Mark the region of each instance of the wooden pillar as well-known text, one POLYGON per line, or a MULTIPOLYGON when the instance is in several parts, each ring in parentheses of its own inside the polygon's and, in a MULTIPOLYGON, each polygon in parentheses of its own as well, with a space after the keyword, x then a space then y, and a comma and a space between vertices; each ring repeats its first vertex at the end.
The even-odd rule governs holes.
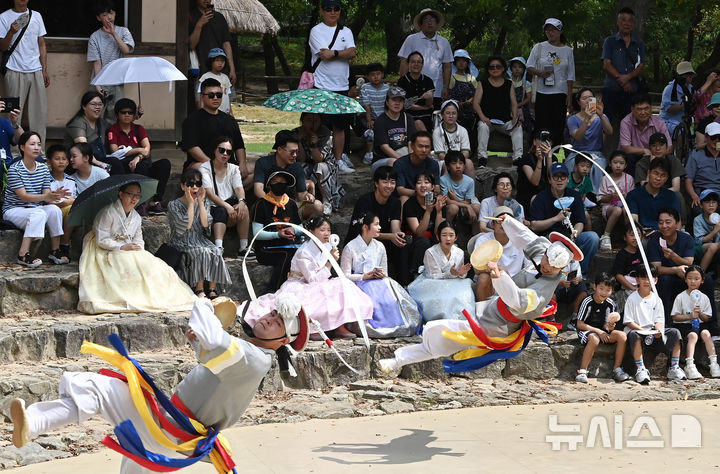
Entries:
MULTIPOLYGON (((265 62, 265 76, 276 76, 274 49, 272 43, 272 38, 270 34, 264 34, 262 40, 265 62)), ((278 92, 277 80, 271 79, 266 80, 268 94, 274 94, 278 92)))

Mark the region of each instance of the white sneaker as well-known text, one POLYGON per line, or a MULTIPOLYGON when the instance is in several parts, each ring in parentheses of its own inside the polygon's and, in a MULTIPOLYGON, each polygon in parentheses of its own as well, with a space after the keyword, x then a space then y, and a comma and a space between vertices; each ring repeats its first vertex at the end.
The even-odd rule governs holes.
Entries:
POLYGON ((716 362, 710 364, 710 374, 712 378, 716 378, 720 377, 720 365, 716 362))
POLYGON ((584 383, 588 383, 587 371, 583 369, 579 369, 575 378, 576 383, 577 382, 584 383))
POLYGON ((347 154, 343 153, 342 156, 342 160, 348 167, 352 169, 354 168, 354 164, 350 159, 347 154))
POLYGON ((603 235, 600 239, 599 246, 600 250, 604 251, 608 251, 612 250, 611 237, 608 235, 603 235))
POLYGON ((396 358, 390 358, 388 359, 383 359, 379 360, 378 364, 380 369, 384 374, 388 374, 392 371, 398 369, 398 364, 396 358))
POLYGON ((371 165, 374 155, 372 152, 368 152, 367 154, 366 152, 363 158, 363 162, 368 165, 371 165))
MULTIPOLYGON (((698 371, 694 363, 686 363, 684 371, 687 376, 688 380, 694 380, 703 378, 702 374, 698 371)), ((667 378, 670 378, 669 374, 667 378)))
POLYGON ((614 371, 613 378, 615 382, 620 383, 624 382, 630 379, 631 377, 621 368, 618 370, 614 371))
POLYGON ((355 170, 349 167, 348 166, 344 161, 339 161, 337 162, 338 166, 338 169, 339 173, 346 174, 350 174, 355 172, 355 170))
POLYGON ((678 366, 672 366, 668 369, 667 376, 668 380, 672 381, 673 380, 683 380, 687 379, 685 372, 678 366))
POLYGON ((29 426, 25 409, 25 401, 19 398, 16 398, 11 401, 10 408, 10 417, 14 424, 12 440, 14 446, 18 448, 22 447, 30 441, 29 430, 29 426))
POLYGON ((649 384, 650 380, 649 373, 647 369, 645 368, 641 368, 643 369, 638 369, 635 375, 635 380, 637 383, 645 385, 649 384))

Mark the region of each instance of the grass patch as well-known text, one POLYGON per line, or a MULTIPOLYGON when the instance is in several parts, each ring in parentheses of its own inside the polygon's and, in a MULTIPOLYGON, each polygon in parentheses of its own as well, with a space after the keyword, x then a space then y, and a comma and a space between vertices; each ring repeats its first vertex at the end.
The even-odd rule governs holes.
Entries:
POLYGON ((248 151, 257 152, 269 152, 274 141, 274 136, 279 130, 286 129, 292 129, 299 126, 300 113, 296 112, 284 112, 260 106, 241 106, 237 104, 233 104, 233 114, 239 121, 239 125, 248 151))
POLYGON ((273 152, 272 148, 273 142, 255 143, 246 143, 246 152, 260 153, 269 154, 273 152))

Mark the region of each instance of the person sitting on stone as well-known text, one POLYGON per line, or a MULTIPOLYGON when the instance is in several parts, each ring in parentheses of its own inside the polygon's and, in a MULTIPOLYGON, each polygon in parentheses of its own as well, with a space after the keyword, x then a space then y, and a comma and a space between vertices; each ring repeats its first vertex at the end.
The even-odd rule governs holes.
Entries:
POLYGON ((513 163, 517 163, 523 154, 523 138, 522 125, 518 120, 518 109, 515 92, 511 81, 504 76, 508 66, 502 56, 491 56, 487 61, 485 68, 488 77, 479 82, 473 100, 473 107, 479 117, 478 128, 478 167, 487 167, 489 137, 492 131, 498 131, 510 136, 513 150, 513 163))
POLYGON ((301 164, 297 162, 300 146, 300 138, 293 132, 289 130, 281 130, 276 133, 273 148, 277 152, 259 158, 255 163, 254 188, 255 197, 261 200, 265 198, 267 182, 272 169, 282 169, 293 176, 292 185, 288 187, 287 194, 296 200, 297 207, 301 210, 301 218, 306 219, 323 213, 323 205, 321 201, 315 199, 315 195, 309 193, 307 189, 305 172, 301 164))
POLYGON ((656 158, 663 157, 669 161, 671 167, 670 171, 670 175, 664 186, 677 194, 679 199, 681 199, 681 184, 686 173, 685 168, 677 157, 670 152, 666 135, 659 133, 655 133, 649 137, 649 155, 645 155, 637 161, 635 171, 635 181, 637 185, 644 186, 648 180, 648 174, 650 162, 656 158))
POLYGON ((406 73, 399 79, 397 85, 405 91, 407 95, 406 109, 411 117, 413 118, 416 130, 432 130, 432 118, 435 87, 433 79, 421 73, 423 68, 424 60, 423 55, 417 51, 412 51, 407 58, 408 68, 406 73))
POLYGON ((720 174, 715 166, 720 155, 720 123, 713 122, 707 126, 705 130, 706 144, 703 149, 696 150, 691 153, 686 166, 687 174, 685 180, 685 188, 691 200, 691 206, 700 206, 699 194, 703 189, 720 189, 720 174))
POLYGON ((569 173, 567 167, 562 163, 553 163, 550 172, 552 178, 549 186, 538 193, 531 205, 529 216, 531 227, 534 232, 546 234, 550 232, 557 232, 575 239, 578 246, 585 256, 580 265, 583 274, 589 274, 589 267, 598 249, 599 243, 599 236, 595 232, 583 231, 586 223, 586 218, 582 200, 580 195, 577 191, 567 188, 569 173))
POLYGON ((631 101, 631 113, 623 118, 620 125, 619 140, 619 148, 626 153, 628 160, 627 172, 634 176, 636 163, 643 155, 651 155, 649 148, 649 137, 656 133, 661 133, 665 135, 668 141, 669 151, 672 151, 672 141, 664 121, 660 118, 652 115, 652 102, 650 96, 646 94, 636 94, 631 101))
MULTIPOLYGON (((660 210, 657 220, 659 232, 649 238, 647 245, 647 253, 648 259, 658 270, 659 279, 657 283, 657 289, 664 306, 666 327, 672 326, 672 321, 670 313, 675 296, 686 288, 685 277, 686 268, 694 263, 695 255, 695 243, 693 238, 685 232, 678 230, 679 214, 675 208, 668 207, 660 210)), ((707 274, 700 290, 714 302, 714 291, 713 278, 707 274)), ((712 305, 712 317, 708 324, 716 327, 717 316, 716 305, 712 305)))
POLYGON ((483 199, 480 203, 479 223, 481 232, 493 232, 493 227, 490 222, 486 217, 493 216, 497 207, 505 206, 511 209, 513 217, 526 224, 524 207, 514 199, 512 197, 513 190, 515 189, 515 183, 510 173, 504 171, 494 175, 491 188, 493 195, 483 199))
POLYGON ((719 253, 720 247, 720 222, 715 222, 713 215, 717 216, 718 203, 720 200, 720 194, 716 191, 712 189, 708 189, 701 192, 700 199, 702 209, 702 213, 696 216, 693 222, 693 232, 696 242, 696 260, 700 260, 700 266, 706 273, 719 253))
POLYGON ((472 178, 475 178, 475 169, 472 160, 469 159, 471 148, 468 132, 463 126, 458 123, 459 109, 459 104, 454 100, 450 99, 442 103, 440 110, 442 121, 434 129, 432 133, 433 146, 436 158, 441 161, 445 159, 446 154, 450 151, 456 151, 462 153, 465 164, 465 169, 464 174, 472 178))
MULTIPOLYGON (((714 92, 706 101, 707 105, 704 107, 700 107, 700 102, 698 99, 698 107, 696 113, 695 138, 696 139, 695 148, 699 150, 704 148, 706 144, 705 137, 705 129, 711 122, 720 123, 720 92, 714 92), (706 114, 702 118, 698 118, 696 115, 702 111, 706 114)), ((713 81, 716 86, 717 90, 720 90, 720 75, 714 71, 709 74, 715 74, 716 79, 713 81)))
POLYGON ((372 162, 372 169, 373 173, 381 166, 393 166, 395 160, 409 153, 408 140, 415 133, 416 129, 413 118, 404 110, 406 93, 401 87, 391 86, 388 90, 385 102, 384 111, 374 122, 374 156, 372 162))
POLYGON ((93 230, 85 236, 79 266, 78 310, 89 314, 139 312, 158 312, 190 310, 195 298, 192 291, 165 262, 146 251, 142 231, 142 218, 135 210, 142 197, 140 184, 133 182, 119 187, 117 200, 101 209, 94 219, 93 230), (140 274, 143 278, 127 278, 133 274, 140 274))
POLYGON ((529 209, 532 200, 540 191, 548 186, 549 182, 549 171, 552 164, 555 159, 551 152, 552 148, 552 140, 550 136, 550 132, 546 130, 536 129, 533 133, 533 141, 529 151, 523 156, 517 166, 517 188, 516 199, 525 209, 529 209))
POLYGON ((675 209, 679 212, 680 208, 678 199, 675 193, 666 188, 665 185, 670 173, 670 163, 665 157, 656 158, 650 162, 648 174, 648 179, 645 185, 636 188, 629 192, 626 197, 626 201, 634 220, 642 225, 645 229, 657 229, 657 217, 660 210, 664 208, 671 207, 675 209))
POLYGON ((399 196, 402 203, 404 203, 410 198, 415 196, 415 184, 418 174, 425 173, 432 176, 434 186, 432 190, 437 196, 440 192, 440 188, 439 184, 440 176, 440 167, 437 161, 431 158, 430 154, 432 150, 432 138, 429 132, 422 130, 414 133, 411 137, 409 142, 410 150, 410 154, 402 157, 394 162, 393 167, 398 174, 396 191, 399 196))

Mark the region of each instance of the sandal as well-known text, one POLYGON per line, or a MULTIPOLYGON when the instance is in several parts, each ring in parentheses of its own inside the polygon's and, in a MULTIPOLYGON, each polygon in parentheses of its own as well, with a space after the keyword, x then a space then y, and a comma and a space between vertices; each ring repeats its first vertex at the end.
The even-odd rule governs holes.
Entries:
POLYGON ((68 264, 69 262, 69 258, 63 254, 63 250, 62 252, 59 248, 50 253, 48 257, 54 264, 59 265, 68 264))
POLYGON ((30 268, 34 268, 39 266, 42 264, 42 260, 38 258, 32 258, 28 251, 24 256, 18 256, 17 262, 21 265, 30 268))
POLYGON ((210 289, 207 293, 207 297, 211 300, 213 300, 219 296, 219 293, 215 290, 217 289, 210 289))
POLYGON ((204 289, 195 289, 197 290, 193 290, 195 295, 199 297, 199 298, 203 298, 207 296, 206 295, 204 291, 204 289))

